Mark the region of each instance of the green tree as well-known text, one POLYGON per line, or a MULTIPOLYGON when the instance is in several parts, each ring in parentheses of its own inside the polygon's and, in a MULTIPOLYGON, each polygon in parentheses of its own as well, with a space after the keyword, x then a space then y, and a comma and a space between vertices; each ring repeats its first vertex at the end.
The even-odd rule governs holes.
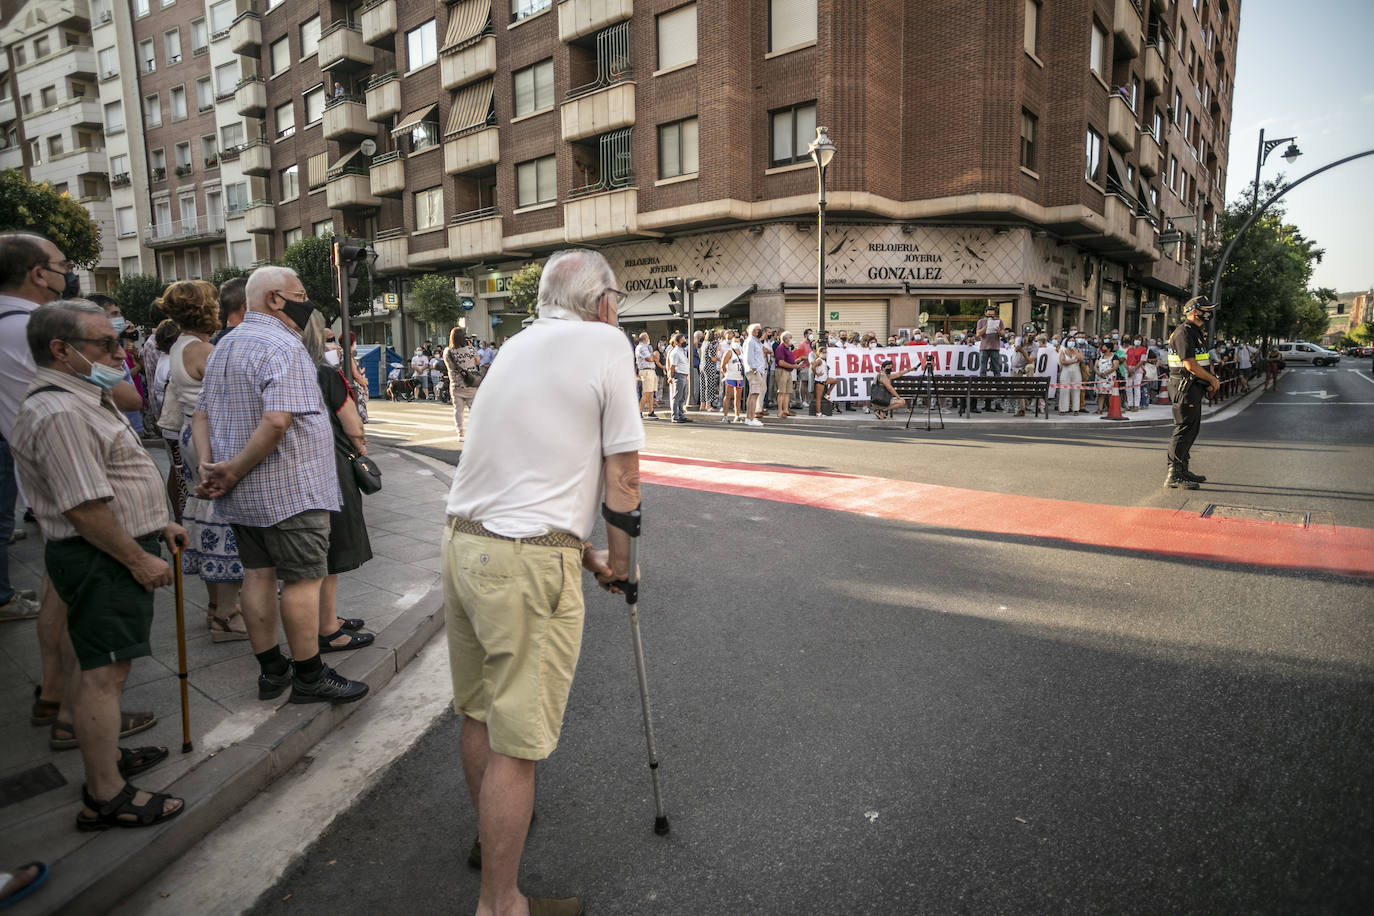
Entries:
POLYGON ((435 274, 425 274, 411 284, 407 308, 408 314, 417 320, 436 327, 440 330, 440 336, 446 338, 449 329, 456 326, 462 311, 452 277, 435 274))
POLYGON ((1294 333, 1297 339, 1313 341, 1319 341, 1328 329, 1330 318, 1323 303, 1314 299, 1310 299, 1298 307, 1298 311, 1294 333))
POLYGON ((532 315, 536 312, 539 282, 542 272, 541 266, 536 263, 530 263, 523 267, 512 276, 508 288, 510 303, 515 311, 523 310, 532 315))
POLYGON ((111 292, 112 297, 118 302, 122 314, 130 324, 148 327, 153 324, 151 313, 154 301, 161 296, 165 287, 158 277, 144 274, 136 274, 120 278, 115 284, 111 292))
POLYGON ((50 239, 75 265, 90 267, 99 261, 101 250, 99 225, 93 220, 87 210, 65 192, 57 192, 47 183, 33 183, 18 168, 0 172, 0 230, 26 230, 41 234, 50 239))
POLYGON ((217 288, 230 279, 241 278, 245 278, 251 273, 248 270, 230 265, 226 265, 215 270, 206 280, 217 288))
MULTIPOLYGON (((336 293, 335 270, 333 264, 333 236, 313 237, 303 238, 289 246, 282 255, 281 263, 297 272, 311 301, 321 312, 327 324, 337 320, 340 315, 340 302, 336 293)), ((356 287, 350 294, 350 315, 355 316, 368 312, 373 294, 371 279, 361 266, 353 271, 358 280, 356 287)))

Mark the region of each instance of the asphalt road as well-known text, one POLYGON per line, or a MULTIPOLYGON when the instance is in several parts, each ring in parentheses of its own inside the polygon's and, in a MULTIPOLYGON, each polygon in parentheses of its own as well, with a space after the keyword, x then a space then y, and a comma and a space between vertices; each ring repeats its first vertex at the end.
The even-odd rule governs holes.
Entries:
MULTIPOLYGON (((641 616, 672 835, 656 838, 624 603, 590 590, 583 652, 559 750, 538 768, 537 820, 527 846, 521 884, 531 894, 581 894, 591 914, 823 914, 1111 912, 1367 913, 1374 902, 1374 759, 1374 623, 1369 580, 1205 564, 939 529, 783 503, 658 486, 646 488, 641 616)), ((652 452, 761 461, 1119 505, 1185 503, 1183 491, 1161 491, 1163 430, 903 433, 878 429, 839 436, 664 424, 650 430, 652 452)), ((458 765, 457 720, 448 713, 307 853, 303 862, 260 899, 253 913, 472 912, 479 878, 462 863, 476 828, 458 765)), ((1371 530, 1374 380, 1341 370, 1300 370, 1238 418, 1206 427, 1193 464, 1213 478, 1206 497, 1328 512, 1340 524, 1371 530)))

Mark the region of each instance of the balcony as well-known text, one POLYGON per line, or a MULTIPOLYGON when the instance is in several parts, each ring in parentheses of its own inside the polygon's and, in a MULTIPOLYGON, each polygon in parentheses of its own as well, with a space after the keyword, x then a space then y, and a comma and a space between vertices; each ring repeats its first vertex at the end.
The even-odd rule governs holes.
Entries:
POLYGON ((230 30, 230 47, 234 53, 257 58, 262 44, 261 16, 255 11, 249 10, 239 14, 232 24, 230 30))
POLYGON ((1141 0, 1115 0, 1114 25, 1115 44, 1118 58, 1133 58, 1139 55, 1142 41, 1142 31, 1141 0))
POLYGON ((394 46, 394 36, 397 30, 397 0, 373 0, 373 2, 364 7, 361 14, 361 28, 363 40, 368 45, 382 47, 390 51, 394 46))
POLYGON ((272 171, 271 150, 271 144, 265 139, 259 138, 248 142, 238 147, 240 166, 245 175, 256 176, 270 175, 272 171))
POLYGON ((395 70, 374 78, 369 83, 365 92, 367 119, 376 122, 386 121, 401 111, 401 84, 395 70))
POLYGON ((344 140, 355 137, 375 136, 377 129, 376 124, 368 119, 365 100, 354 96, 337 96, 326 101, 323 117, 323 131, 326 139, 335 140, 344 140))
POLYGON ((1134 206, 1120 196, 1113 194, 1108 194, 1105 199, 1104 214, 1107 226, 1107 233, 1113 240, 1123 242, 1131 246, 1135 245, 1134 206))
POLYGON ((1137 126, 1134 114, 1127 100, 1118 94, 1113 94, 1109 101, 1108 138, 1112 145, 1123 152, 1133 150, 1136 141, 1137 126))
POLYGON ((328 208, 342 210, 371 209, 380 206, 382 200, 371 192, 370 179, 365 169, 358 169, 328 175, 326 189, 326 200, 328 208))
POLYGON ((444 145, 444 166, 446 174, 455 175, 495 165, 499 160, 499 131, 497 127, 489 126, 473 132, 446 139, 444 145))
POLYGON ((147 247, 157 249, 220 240, 225 237, 225 229, 222 220, 213 226, 207 218, 193 217, 164 224, 146 226, 143 231, 143 244, 147 247))
POLYGON ((374 245, 377 256, 373 269, 376 274, 381 275, 403 272, 409 267, 409 238, 404 229, 391 229, 378 232, 374 245))
POLYGON ((250 233, 270 233, 276 230, 275 208, 271 201, 256 200, 249 203, 244 211, 245 223, 245 230, 250 233))
POLYGON ((1143 72, 1144 87, 1147 95, 1153 97, 1163 93, 1165 78, 1165 64, 1163 54, 1158 45, 1151 43, 1146 47, 1143 72))
POLYGON ((235 92, 235 111, 242 116, 260 118, 265 115, 267 104, 267 91, 265 81, 259 76, 251 76, 245 78, 238 83, 235 92))
POLYGON ((633 0, 563 0, 558 9, 559 27, 559 40, 565 43, 596 32, 608 26, 631 17, 633 13, 633 0))
POLYGON ((1143 176, 1150 178, 1158 174, 1161 155, 1161 148, 1150 132, 1141 132, 1139 136, 1139 170, 1143 176))
POLYGON ((13 99, 7 95, 0 99, 0 124, 7 123, 16 119, 16 107, 13 99))
POLYGON ((21 147, 16 146, 4 149, 0 149, 0 171, 23 167, 23 152, 21 147))
POLYGON ((575 242, 620 237, 637 233, 637 188, 623 188, 582 197, 568 202, 564 206, 564 225, 565 237, 568 242, 575 242))
POLYGON ((1149 216, 1137 215, 1135 221, 1135 246, 1137 254, 1157 258, 1159 254, 1155 223, 1149 216))
POLYGON ((569 100, 561 106, 562 140, 572 141, 600 135, 620 128, 632 126, 635 122, 635 84, 631 82, 621 82, 569 100))
POLYGON ((494 74, 496 70, 496 42, 494 36, 488 35, 473 43, 454 51, 440 52, 441 83, 444 89, 452 90, 472 81, 494 74))
POLYGON ((370 187, 372 194, 380 196, 399 197, 405 189, 405 163, 401 151, 397 150, 374 157, 369 172, 370 187))
POLYGON ((408 262, 411 269, 431 269, 448 267, 455 263, 455 259, 447 243, 447 237, 440 226, 438 232, 431 229, 410 233, 408 262))
POLYGON ((318 58, 321 70, 353 71, 372 67, 374 62, 374 49, 364 42, 361 30, 356 25, 343 21, 336 21, 324 30, 319 41, 318 58))
POLYGON ((47 158, 47 164, 56 165, 60 163, 62 171, 69 175, 105 175, 108 171, 108 160, 104 148, 78 148, 47 158))
POLYGON ((450 255, 457 261, 478 260, 499 255, 502 251, 503 232, 502 218, 495 207, 454 215, 448 230, 448 244, 450 255))

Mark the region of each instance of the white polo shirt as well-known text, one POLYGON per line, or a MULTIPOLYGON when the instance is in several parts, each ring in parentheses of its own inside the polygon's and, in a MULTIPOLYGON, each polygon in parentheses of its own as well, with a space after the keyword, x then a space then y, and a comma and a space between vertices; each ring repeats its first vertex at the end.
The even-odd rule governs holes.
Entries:
MULTIPOLYGON (((27 342, 26 330, 28 321, 28 314, 16 314, 0 319, 0 434, 8 440, 19 410, 36 370, 27 342)), ((31 300, 6 294, 0 294, 0 314, 14 311, 32 313, 39 304, 31 300)))
POLYGON ((507 354, 499 365, 493 363, 471 407, 465 448, 447 500, 447 514, 481 522, 489 531, 510 537, 531 537, 554 530, 569 532, 586 541, 595 524, 603 494, 603 458, 642 449, 645 439, 634 378, 624 371, 625 337, 614 326, 580 320, 570 313, 545 310, 531 326, 512 337, 502 350, 507 354))

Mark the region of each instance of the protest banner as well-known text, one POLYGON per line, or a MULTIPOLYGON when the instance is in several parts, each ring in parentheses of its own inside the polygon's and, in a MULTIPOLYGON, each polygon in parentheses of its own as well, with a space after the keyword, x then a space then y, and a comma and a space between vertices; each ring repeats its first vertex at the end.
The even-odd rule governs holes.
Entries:
MULTIPOLYGON (((829 396, 835 401, 866 401, 870 399, 870 387, 882 362, 890 360, 893 364, 893 374, 924 375, 928 361, 932 364, 935 376, 977 376, 981 370, 981 354, 976 346, 961 345, 873 347, 872 349, 830 347, 827 360, 831 376, 837 383, 829 396)), ((1034 375, 1038 377, 1048 377, 1052 386, 1056 383, 1059 367, 1055 352, 1046 346, 1036 353, 1034 375)), ((1003 346, 1000 352, 1002 377, 1010 377, 1013 347, 1003 346)))

